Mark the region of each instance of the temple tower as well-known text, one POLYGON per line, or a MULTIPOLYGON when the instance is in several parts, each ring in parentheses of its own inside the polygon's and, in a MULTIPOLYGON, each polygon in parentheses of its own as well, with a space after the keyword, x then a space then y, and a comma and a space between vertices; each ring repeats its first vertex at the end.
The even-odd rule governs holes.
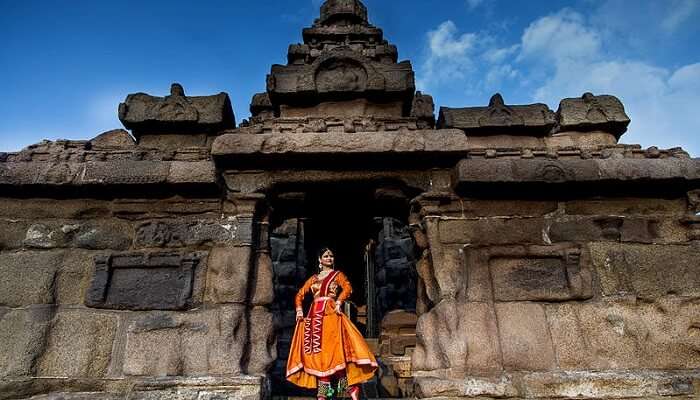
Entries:
POLYGON ((84 140, 43 141, 15 153, 0 153, 0 400, 217 400, 285 398, 305 394, 285 385, 283 369, 290 331, 294 324, 293 296, 302 281, 315 271, 315 250, 322 245, 335 246, 338 265, 357 288, 346 311, 367 337, 382 364, 381 373, 363 388, 366 397, 484 399, 696 399, 700 394, 700 164, 681 148, 663 149, 621 143, 630 121, 619 98, 586 93, 562 100, 556 111, 543 104, 513 105, 497 93, 482 105, 439 109, 436 121, 432 97, 416 92, 413 68, 368 20, 368 11, 360 0, 327 0, 313 26, 303 30, 303 43, 289 46, 287 65, 272 65, 264 93, 253 95, 250 118, 237 125, 227 93, 191 97, 176 83, 167 96, 131 93, 117 109, 124 127, 84 140))

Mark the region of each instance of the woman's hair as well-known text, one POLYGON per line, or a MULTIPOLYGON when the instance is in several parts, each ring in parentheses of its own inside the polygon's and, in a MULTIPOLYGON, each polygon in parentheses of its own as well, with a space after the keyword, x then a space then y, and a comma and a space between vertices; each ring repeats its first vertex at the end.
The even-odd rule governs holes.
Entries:
POLYGON ((323 254, 329 251, 333 252, 333 250, 329 247, 324 246, 319 249, 317 255, 319 259, 323 256, 323 254))

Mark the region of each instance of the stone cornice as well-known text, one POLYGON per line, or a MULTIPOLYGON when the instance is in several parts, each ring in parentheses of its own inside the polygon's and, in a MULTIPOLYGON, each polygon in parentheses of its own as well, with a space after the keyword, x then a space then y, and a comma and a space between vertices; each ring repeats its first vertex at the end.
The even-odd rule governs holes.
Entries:
POLYGON ((10 162, 0 163, 0 186, 67 186, 86 186, 134 185, 138 186, 151 185, 216 185, 217 177, 213 163, 209 161, 149 161, 115 160, 116 161, 94 162, 36 161, 28 162, 10 162))
POLYGON ((637 183, 686 182, 696 186, 700 186, 700 159, 667 157, 651 159, 645 158, 570 159, 566 160, 540 159, 465 159, 460 161, 455 169, 455 187, 466 186, 472 184, 545 184, 576 183, 637 183))

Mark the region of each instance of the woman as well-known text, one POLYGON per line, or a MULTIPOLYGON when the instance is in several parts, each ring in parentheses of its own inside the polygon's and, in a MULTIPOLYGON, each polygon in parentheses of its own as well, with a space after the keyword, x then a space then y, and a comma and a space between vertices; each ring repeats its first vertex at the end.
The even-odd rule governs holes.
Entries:
POLYGON ((342 272, 334 270, 334 254, 329 248, 323 248, 319 253, 319 274, 310 277, 296 295, 295 302, 297 323, 291 345, 287 366, 286 379, 298 386, 306 388, 318 388, 318 399, 326 399, 336 393, 342 397, 346 392, 353 400, 359 400, 359 384, 372 378, 377 367, 377 363, 361 334, 352 323, 341 311, 342 304, 352 294, 352 288, 347 278, 342 272), (302 301, 305 295, 310 290, 315 298, 305 319, 303 316, 302 301))

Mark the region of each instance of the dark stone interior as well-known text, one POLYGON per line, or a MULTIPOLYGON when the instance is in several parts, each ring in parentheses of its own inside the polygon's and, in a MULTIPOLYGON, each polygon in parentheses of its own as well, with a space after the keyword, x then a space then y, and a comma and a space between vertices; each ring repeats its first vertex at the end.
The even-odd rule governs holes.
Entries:
MULTIPOLYGON (((293 190, 278 193, 272 201, 271 251, 275 276, 275 303, 272 307, 276 323, 278 356, 272 373, 273 395, 308 395, 313 394, 287 384, 284 379, 284 368, 294 327, 294 296, 305 280, 317 272, 319 248, 330 247, 335 252, 337 268, 347 275, 353 286, 353 293, 350 299, 351 318, 363 335, 378 345, 382 318, 387 312, 399 309, 415 312, 416 298, 415 249, 407 225, 409 206, 406 196, 401 189, 390 185, 350 183, 338 184, 321 184, 302 192, 293 190), (374 330, 368 330, 368 299, 375 299, 374 330), (366 253, 374 265, 374 279, 368 279, 366 253)), ((308 295, 304 302, 304 311, 308 310, 310 299, 308 295)), ((374 388, 365 390, 379 390, 375 381, 374 388)))

